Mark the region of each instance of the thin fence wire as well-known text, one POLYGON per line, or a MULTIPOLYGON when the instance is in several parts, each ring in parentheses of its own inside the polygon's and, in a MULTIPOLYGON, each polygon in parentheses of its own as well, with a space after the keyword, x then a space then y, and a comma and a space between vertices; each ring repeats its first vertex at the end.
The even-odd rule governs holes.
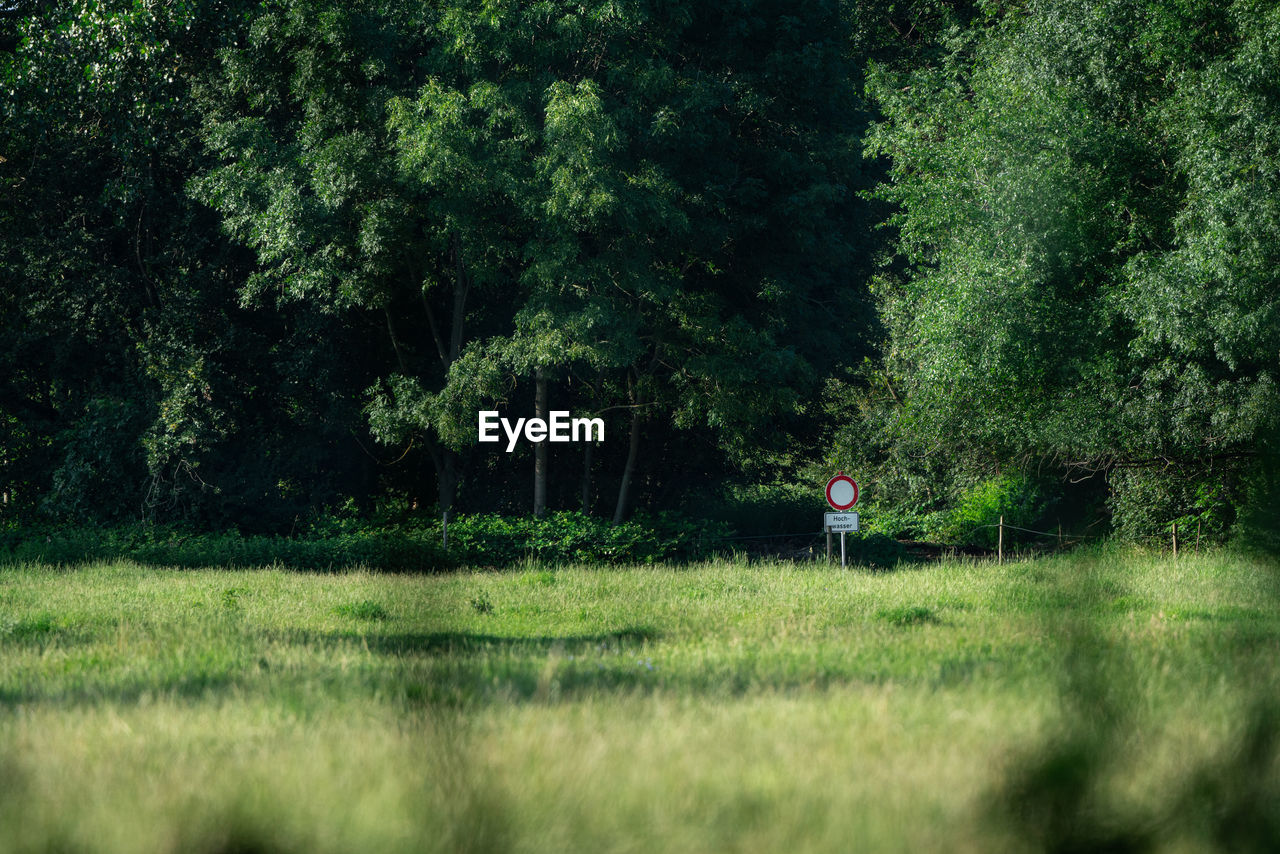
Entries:
MULTIPOLYGON (((768 540, 794 540, 824 537, 828 532, 824 530, 781 533, 773 534, 716 536, 694 535, 689 541, 699 544, 768 540)), ((1062 547, 1074 546, 1083 541, 1105 539, 1103 535, 1093 534, 1041 531, 1007 523, 992 523, 974 526, 973 530, 989 529, 1002 527, 1006 529, 1042 537, 1057 539, 1062 547)), ((516 532, 490 532, 485 537, 512 540, 519 539, 522 535, 516 532)), ((944 549, 956 547, 939 546, 944 549)))
POLYGON ((1079 534, 1068 534, 1064 532, 1048 532, 1038 531, 1006 523, 1002 525, 999 523, 992 523, 983 525, 975 526, 975 529, 996 528, 1002 527, 1008 529, 1044 536, 1075 540, 1084 539, 1101 539, 1103 535, 1079 534))

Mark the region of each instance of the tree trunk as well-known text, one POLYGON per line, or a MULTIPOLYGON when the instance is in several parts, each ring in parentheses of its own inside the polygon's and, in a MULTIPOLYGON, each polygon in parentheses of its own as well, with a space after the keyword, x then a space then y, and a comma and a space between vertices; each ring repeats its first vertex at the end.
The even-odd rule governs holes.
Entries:
MULTIPOLYGON (((465 323, 465 306, 470 285, 462 260, 460 244, 455 236, 455 256, 457 275, 455 283, 448 358, 444 365, 446 382, 449 370, 460 354, 465 323)), ((442 450, 442 463, 439 488, 441 511, 448 511, 454 502, 461 477, 461 462, 458 453, 447 448, 442 450)))
POLYGON ((459 462, 457 453, 448 449, 442 449, 440 456, 442 461, 438 471, 438 500, 440 511, 447 514, 451 509, 456 496, 459 479, 459 462))
POLYGON ((628 454, 620 484, 613 522, 614 526, 620 524, 629 516, 632 497, 632 482, 638 456, 640 441, 640 423, 643 411, 639 397, 629 379, 629 385, 633 390, 632 396, 633 408, 630 430, 628 454))
POLYGON ((460 460, 457 453, 439 445, 428 435, 424 444, 437 474, 437 498, 440 511, 445 513, 450 511, 455 500, 460 477, 460 460))
POLYGON ((470 285, 462 256, 460 240, 455 232, 453 238, 456 273, 449 352, 449 364, 445 366, 447 370, 460 354, 463 336, 465 313, 465 307, 470 285))
POLYGON ((591 472, 594 442, 586 442, 584 447, 583 460, 583 468, 581 482, 581 507, 583 515, 589 515, 591 508, 591 472))
POLYGON ((404 350, 395 329, 393 318, 389 304, 383 306, 388 333, 399 366, 402 374, 408 374, 408 369, 407 362, 404 350))
MULTIPOLYGON (((461 242, 455 233, 452 244, 455 273, 451 315, 449 319, 449 337, 447 343, 425 291, 421 291, 421 282, 417 282, 421 304, 428 321, 428 327, 439 357, 446 381, 452 364, 460 356, 465 326, 465 308, 470 285, 461 253, 461 242)), ((430 454, 437 473, 438 504, 442 513, 449 512, 455 500, 462 474, 462 460, 456 452, 442 447, 437 449, 428 437, 430 454)), ((387 318, 389 330, 403 371, 405 369, 402 351, 388 310, 387 318)))
MULTIPOLYGON (((546 516, 547 475, 547 447, 549 438, 534 444, 534 453, 535 459, 534 476, 533 517, 540 519, 546 516)), ((547 422, 548 416, 547 381, 542 368, 537 368, 535 372, 535 417, 547 422)))

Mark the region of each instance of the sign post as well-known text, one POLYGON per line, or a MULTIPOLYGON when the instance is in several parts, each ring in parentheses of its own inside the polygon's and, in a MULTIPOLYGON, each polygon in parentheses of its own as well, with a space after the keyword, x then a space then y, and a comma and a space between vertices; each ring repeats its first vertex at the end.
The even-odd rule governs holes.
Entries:
POLYGON ((824 525, 829 537, 832 532, 839 532, 841 545, 841 566, 847 566, 845 542, 846 531, 859 531, 859 519, 857 513, 846 512, 857 503, 859 491, 857 483, 840 470, 827 484, 825 492, 827 501, 833 509, 840 512, 824 514, 824 525))

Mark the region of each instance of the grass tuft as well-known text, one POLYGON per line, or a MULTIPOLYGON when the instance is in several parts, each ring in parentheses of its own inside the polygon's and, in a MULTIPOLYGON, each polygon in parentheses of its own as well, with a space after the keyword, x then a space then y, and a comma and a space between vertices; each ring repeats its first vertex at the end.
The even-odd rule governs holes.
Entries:
POLYGON ((876 612, 876 617, 898 627, 906 627, 927 624, 938 624, 942 621, 932 609, 922 606, 900 606, 889 608, 881 609, 876 612))
POLYGON ((35 640, 54 633, 58 630, 58 622, 53 615, 42 613, 26 619, 16 620, 10 617, 0 617, 0 639, 9 638, 16 641, 35 640))
POLYGON ((338 615, 355 619, 375 621, 388 619, 390 615, 383 606, 373 600, 362 600, 355 602, 340 604, 333 609, 334 613, 338 615))

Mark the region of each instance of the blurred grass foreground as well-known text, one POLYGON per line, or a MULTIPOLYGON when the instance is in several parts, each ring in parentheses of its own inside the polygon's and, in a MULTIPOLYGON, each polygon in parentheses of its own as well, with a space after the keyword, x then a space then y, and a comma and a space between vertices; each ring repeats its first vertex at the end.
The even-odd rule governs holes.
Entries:
POLYGON ((125 561, 63 567, 23 563, 0 568, 0 850, 17 852, 678 851, 1262 851, 1280 848, 1276 723, 1280 622, 1273 562, 1220 552, 1171 559, 1106 549, 1002 565, 962 560, 885 572, 721 560, 679 568, 526 568, 428 576, 145 568, 125 561))

